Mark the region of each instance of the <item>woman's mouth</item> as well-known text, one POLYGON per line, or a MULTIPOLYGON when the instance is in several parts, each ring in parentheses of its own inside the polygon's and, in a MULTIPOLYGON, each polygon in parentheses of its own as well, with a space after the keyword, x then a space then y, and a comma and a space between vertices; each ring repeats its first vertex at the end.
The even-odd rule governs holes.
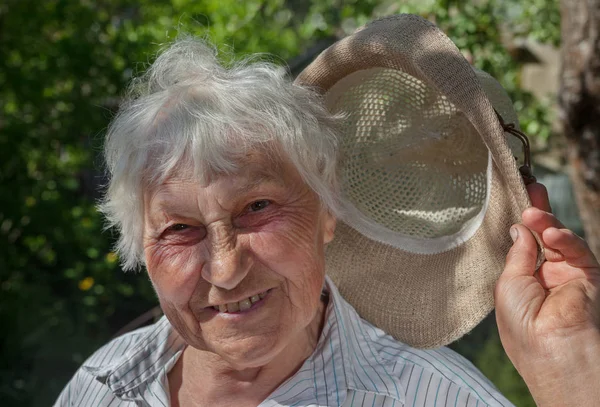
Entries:
POLYGON ((251 308, 256 303, 257 303, 267 296, 267 294, 272 290, 267 290, 267 291, 257 294, 242 300, 238 302, 234 302, 225 304, 222 304, 218 306, 212 306, 211 308, 219 312, 224 313, 233 313, 242 312, 247 310, 251 308))

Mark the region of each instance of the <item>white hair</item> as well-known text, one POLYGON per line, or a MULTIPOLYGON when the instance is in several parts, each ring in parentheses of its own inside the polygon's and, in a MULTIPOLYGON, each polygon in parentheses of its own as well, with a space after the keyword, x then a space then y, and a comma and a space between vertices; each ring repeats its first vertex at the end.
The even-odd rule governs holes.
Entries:
POLYGON ((324 207, 336 216, 340 213, 336 173, 337 143, 337 118, 327 112, 319 95, 315 92, 292 83, 282 68, 270 63, 247 59, 226 68, 218 62, 216 50, 201 40, 187 37, 178 40, 162 52, 144 75, 132 83, 128 96, 108 129, 104 151, 109 177, 108 187, 99 207, 106 217, 109 227, 115 227, 121 232, 116 247, 125 271, 143 266, 144 189, 160 183, 184 166, 202 181, 212 174, 234 173, 250 150, 260 149, 278 160, 290 160, 306 183, 319 197, 324 207))

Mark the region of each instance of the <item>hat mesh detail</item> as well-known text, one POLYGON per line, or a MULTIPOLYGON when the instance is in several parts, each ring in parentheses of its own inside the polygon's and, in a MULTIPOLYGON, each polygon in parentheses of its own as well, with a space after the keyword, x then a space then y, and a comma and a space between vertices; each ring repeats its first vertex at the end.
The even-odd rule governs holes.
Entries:
POLYGON ((341 152, 339 167, 341 183, 347 205, 351 206, 344 221, 378 240, 407 250, 414 246, 418 252, 448 250, 448 244, 465 241, 481 223, 486 206, 488 177, 488 151, 480 136, 466 117, 444 96, 417 78, 400 70, 384 68, 372 68, 355 72, 338 81, 326 94, 327 107, 334 112, 348 112, 342 131, 341 152), (407 242, 407 238, 418 239, 418 244, 407 242), (396 238, 390 241, 389 234, 396 232, 396 238), (385 239, 377 237, 378 231, 386 235, 385 239))

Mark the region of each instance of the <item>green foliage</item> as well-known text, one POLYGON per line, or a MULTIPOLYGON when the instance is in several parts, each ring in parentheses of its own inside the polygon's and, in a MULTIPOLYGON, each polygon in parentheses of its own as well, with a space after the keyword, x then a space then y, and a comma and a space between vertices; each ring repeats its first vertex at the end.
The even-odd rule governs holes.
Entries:
MULTIPOLYGON (((369 0, 244 0, 126 0, 104 1, 80 0, 8 0, 0 4, 0 200, 0 314, 2 357, 0 364, 0 399, 4 406, 49 405, 80 363, 122 326, 157 303, 151 286, 145 274, 123 274, 111 249, 114 238, 112 231, 102 231, 102 220, 95 209, 96 189, 103 181, 99 155, 103 132, 130 78, 145 68, 161 45, 175 38, 180 31, 209 38, 231 57, 260 52, 279 63, 296 57, 318 39, 350 32, 376 15, 413 11, 436 21, 476 65, 498 78, 517 102, 523 128, 534 135, 549 136, 549 109, 519 89, 518 65, 503 48, 499 27, 509 21, 518 33, 554 43, 558 43, 558 5, 540 0, 517 1, 485 0, 469 3, 447 0, 412 2, 369 0)), ((526 391, 501 351, 497 335, 470 336, 459 343, 461 351, 471 357, 518 405, 526 405, 526 391)))
POLYGON ((529 0, 525 2, 515 2, 514 0, 501 4, 504 9, 504 13, 508 16, 508 20, 512 23, 510 29, 516 34, 514 35, 529 37, 538 41, 558 46, 560 43, 560 12, 558 0, 529 0))

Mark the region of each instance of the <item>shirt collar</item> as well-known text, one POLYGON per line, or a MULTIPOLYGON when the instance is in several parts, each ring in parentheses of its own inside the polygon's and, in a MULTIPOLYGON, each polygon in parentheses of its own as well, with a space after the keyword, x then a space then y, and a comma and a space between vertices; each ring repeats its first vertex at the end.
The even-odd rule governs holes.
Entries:
POLYGON ((330 304, 332 320, 332 328, 328 334, 335 337, 341 352, 346 379, 346 384, 348 389, 368 392, 388 396, 404 404, 404 397, 405 391, 401 387, 398 380, 394 380, 392 374, 393 364, 381 358, 375 345, 377 338, 386 335, 383 331, 362 320, 354 308, 342 297, 334 283, 327 276, 326 281, 330 294, 330 304))
POLYGON ((324 328, 315 350, 295 375, 279 387, 269 398, 280 405, 316 404, 320 406, 339 405, 343 404, 349 390, 368 392, 387 396, 405 404, 404 391, 391 374, 392 366, 378 356, 371 335, 385 335, 382 331, 361 320, 358 314, 341 296, 331 279, 327 275, 325 285, 329 295, 324 328))
POLYGON ((136 399, 137 395, 136 389, 141 385, 149 381, 156 379, 161 370, 167 366, 171 368, 179 357, 186 344, 180 336, 172 327, 164 315, 158 322, 144 330, 137 339, 137 343, 123 355, 97 367, 84 365, 83 369, 95 376, 97 380, 108 386, 115 395, 123 399, 136 399))

